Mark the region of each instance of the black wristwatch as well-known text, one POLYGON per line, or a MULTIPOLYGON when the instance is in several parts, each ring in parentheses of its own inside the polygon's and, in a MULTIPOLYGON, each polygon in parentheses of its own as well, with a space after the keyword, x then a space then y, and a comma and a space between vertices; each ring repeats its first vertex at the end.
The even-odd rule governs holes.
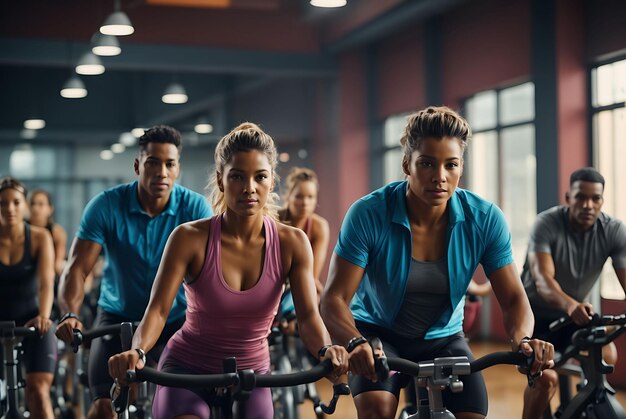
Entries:
POLYGON ((328 344, 321 347, 318 352, 318 359, 321 359, 325 355, 327 351, 332 345, 328 344))
POLYGON ((367 343, 368 341, 365 337, 362 336, 358 337, 351 338, 346 347, 347 352, 350 353, 358 346, 362 344, 367 343))
POLYGON ((135 348, 136 351, 139 355, 140 360, 143 361, 145 367, 146 365, 146 355, 144 350, 140 348, 135 348))
POLYGON ((80 320, 76 314, 72 312, 67 312, 60 318, 59 323, 59 324, 70 318, 74 318, 80 321, 80 320))

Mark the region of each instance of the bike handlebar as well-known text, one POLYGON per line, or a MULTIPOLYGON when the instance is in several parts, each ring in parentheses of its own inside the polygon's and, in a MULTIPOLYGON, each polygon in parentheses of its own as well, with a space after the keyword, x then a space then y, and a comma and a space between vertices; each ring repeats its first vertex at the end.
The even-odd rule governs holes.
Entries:
POLYGON ((145 367, 143 369, 127 371, 127 381, 134 382, 148 381, 162 386, 182 388, 196 388, 205 387, 209 388, 218 387, 225 387, 238 384, 239 378, 238 373, 203 374, 203 375, 186 374, 170 373, 159 371, 153 368, 145 367))
POLYGON ((3 338, 17 337, 38 336, 38 330, 34 327, 16 327, 14 321, 2 321, 0 324, 0 337, 3 338))
MULTIPOLYGON (((94 328, 86 331, 82 331, 79 329, 73 329, 73 335, 71 345, 73 352, 77 352, 79 346, 94 339, 110 334, 119 335, 121 332, 122 323, 120 323, 94 328)), ((134 329, 138 326, 139 322, 133 322, 132 325, 134 329)))
MULTIPOLYGON (((469 363, 469 373, 474 373, 499 364, 516 365, 527 369, 534 358, 527 356, 520 352, 496 352, 484 356, 480 358, 470 362, 466 358, 465 361, 469 363)), ((390 369, 396 371, 409 375, 418 377, 423 373, 425 363, 417 363, 401 358, 386 358, 390 369)))

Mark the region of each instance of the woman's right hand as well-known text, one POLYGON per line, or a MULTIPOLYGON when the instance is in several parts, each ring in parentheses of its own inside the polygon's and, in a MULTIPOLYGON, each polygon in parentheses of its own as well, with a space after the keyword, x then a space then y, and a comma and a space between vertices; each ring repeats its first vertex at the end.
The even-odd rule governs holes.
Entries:
POLYGON ((141 369, 145 366, 139 355, 139 353, 136 349, 132 349, 113 356, 108 359, 108 368, 110 376, 116 380, 119 383, 127 386, 126 375, 127 370, 132 370, 141 369))
POLYGON ((382 346, 379 348, 374 349, 368 342, 355 347, 350 354, 350 371, 351 373, 363 376, 373 382, 377 382, 377 377, 375 369, 375 364, 374 360, 375 356, 383 356, 382 346))
POLYGON ((56 336, 67 344, 71 344, 73 341, 73 329, 83 330, 84 327, 78 318, 70 317, 57 325, 56 330, 56 336))

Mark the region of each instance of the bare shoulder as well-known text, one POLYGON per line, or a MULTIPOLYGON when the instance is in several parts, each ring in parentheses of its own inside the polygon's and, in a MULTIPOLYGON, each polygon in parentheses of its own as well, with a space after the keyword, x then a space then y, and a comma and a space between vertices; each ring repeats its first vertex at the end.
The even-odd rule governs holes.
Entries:
POLYGON ((60 235, 67 236, 67 232, 66 231, 60 224, 56 223, 52 225, 52 231, 53 235, 60 235))
POLYGON ((51 237, 50 233, 46 228, 32 225, 30 227, 32 240, 35 240, 39 242, 46 239, 51 237))
POLYGON ((202 219, 191 221, 181 224, 174 229, 171 236, 175 236, 178 239, 190 239, 206 237, 209 231, 210 223, 211 218, 202 219))
POLYGON ((295 246, 299 246, 308 241, 305 233, 301 229, 297 228, 278 222, 276 222, 277 230, 281 244, 291 247, 295 246))
POLYGON ((313 225, 312 226, 314 230, 320 232, 324 232, 329 230, 329 225, 327 220, 323 217, 319 215, 314 213, 312 216, 313 225))

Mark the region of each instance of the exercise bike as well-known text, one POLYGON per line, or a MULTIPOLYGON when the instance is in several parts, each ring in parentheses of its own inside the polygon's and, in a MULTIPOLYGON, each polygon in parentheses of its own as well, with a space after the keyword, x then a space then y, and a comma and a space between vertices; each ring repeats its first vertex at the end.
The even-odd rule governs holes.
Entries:
POLYGON ((21 343, 24 337, 37 336, 38 334, 37 329, 30 327, 16 327, 14 321, 2 321, 0 324, 0 340, 2 344, 4 352, 4 379, 1 386, 2 400, 1 419, 22 419, 26 417, 20 408, 19 391, 24 385, 20 382, 19 365, 19 353, 21 343))
MULTIPOLYGON (((614 365, 607 365, 602 359, 602 347, 611 342, 626 331, 626 313, 618 316, 601 316, 594 314, 590 323, 573 333, 570 343, 559 357, 555 359, 555 369, 559 372, 561 395, 561 404, 554 414, 548 410, 544 415, 544 419, 558 418, 563 419, 626 419, 626 413, 614 396, 616 392, 609 384, 606 379, 606 374, 613 373, 614 365), (569 394, 569 375, 576 375, 580 373, 581 381, 579 390, 572 398, 569 394), (568 362, 572 357, 580 363, 580 368, 572 367, 568 362)), ((555 331, 573 322, 568 316, 553 322, 550 326, 550 331, 555 331)))

